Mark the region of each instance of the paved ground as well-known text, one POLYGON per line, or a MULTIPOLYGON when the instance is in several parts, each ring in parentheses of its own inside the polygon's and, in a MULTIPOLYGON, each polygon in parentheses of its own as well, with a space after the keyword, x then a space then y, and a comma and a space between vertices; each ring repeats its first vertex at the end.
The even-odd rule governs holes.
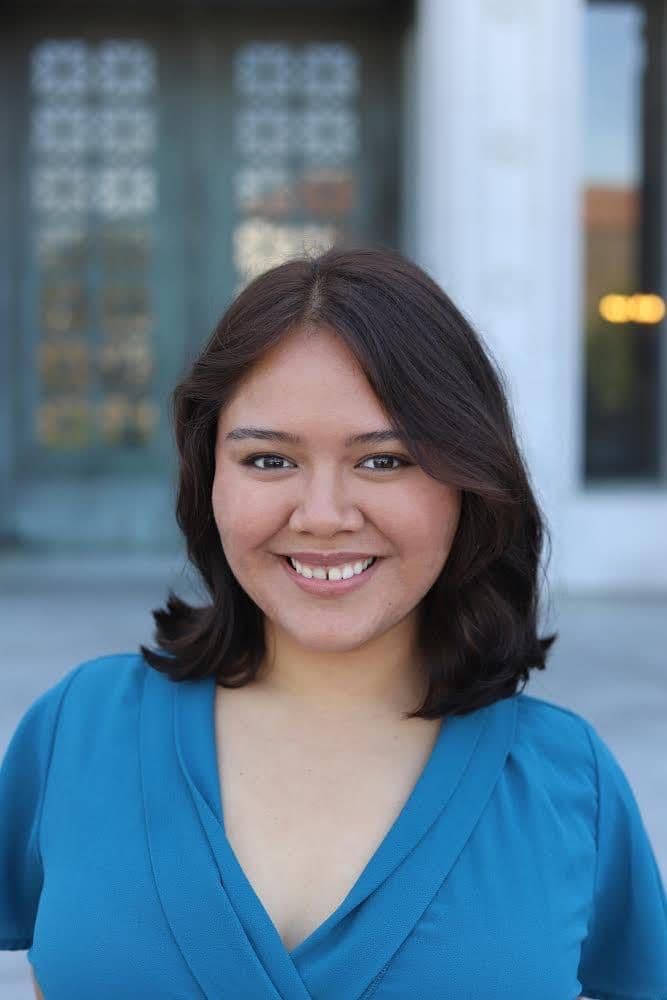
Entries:
MULTIPOLYGON (((667 877, 667 597, 575 598, 556 593, 546 628, 560 632, 545 673, 534 672, 526 692, 574 709, 592 722, 617 756, 633 787, 663 875, 667 877)), ((134 558, 73 559, 9 558, 0 556, 0 748, 2 754, 21 713, 44 690, 80 661, 105 653, 135 650, 140 642, 152 642, 151 609, 163 604, 168 585, 203 602, 204 592, 197 588, 192 575, 177 559, 134 558)), ((25 953, 0 953, 0 996, 5 1000, 33 1000, 29 981, 25 953)))

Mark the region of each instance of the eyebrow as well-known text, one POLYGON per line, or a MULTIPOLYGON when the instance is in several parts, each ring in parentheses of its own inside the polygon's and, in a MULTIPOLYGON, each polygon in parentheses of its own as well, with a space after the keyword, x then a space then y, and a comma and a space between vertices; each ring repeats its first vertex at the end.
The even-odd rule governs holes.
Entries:
MULTIPOLYGON (((303 445, 303 440, 300 436, 284 431, 254 427, 237 427, 226 435, 226 440, 232 440, 236 441, 250 439, 270 441, 277 441, 294 445, 303 445)), ((394 429, 388 428, 358 434, 347 438, 344 443, 345 447, 349 448, 359 444, 380 444, 391 440, 404 441, 403 436, 394 429)))

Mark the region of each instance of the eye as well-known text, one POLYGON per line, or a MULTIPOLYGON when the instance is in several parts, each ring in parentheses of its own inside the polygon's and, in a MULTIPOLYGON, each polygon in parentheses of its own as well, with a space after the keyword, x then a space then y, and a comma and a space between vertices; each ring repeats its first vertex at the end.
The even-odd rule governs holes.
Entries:
MULTIPOLYGON (((285 459, 280 456, 271 454, 261 454, 259 455, 251 455, 242 460, 241 464, 247 466, 251 466, 262 471, 271 471, 275 470, 280 471, 286 467, 274 464, 260 466, 255 463, 268 459, 273 463, 288 462, 289 460, 285 459)), ((392 467, 377 468, 370 470, 382 472, 389 471, 394 471, 398 468, 411 465, 412 463, 398 456, 388 454, 384 455, 375 455, 363 460, 362 464, 368 462, 377 462, 381 460, 398 463, 399 464, 392 467)))
POLYGON ((392 468, 386 467, 383 469, 376 469, 372 471, 393 471, 397 468, 410 465, 411 463, 404 459, 397 456, 387 454, 389 455, 380 455, 372 456, 364 460, 364 462, 373 462, 383 460, 393 461, 399 463, 399 465, 392 468))
MULTIPOLYGON (((260 455, 252 455, 242 460, 241 464, 259 469, 261 471, 272 471, 264 467, 255 465, 255 462, 265 459, 271 459, 280 462, 289 461, 277 455, 271 455, 264 454, 260 455)), ((280 466, 272 466, 272 468, 278 468, 280 471, 280 466)))

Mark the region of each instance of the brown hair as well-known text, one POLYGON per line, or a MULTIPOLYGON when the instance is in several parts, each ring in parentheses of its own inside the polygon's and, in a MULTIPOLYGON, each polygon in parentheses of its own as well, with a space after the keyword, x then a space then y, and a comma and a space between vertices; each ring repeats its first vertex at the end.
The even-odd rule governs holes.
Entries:
POLYGON ((476 332, 447 295, 425 271, 396 250, 386 248, 332 249, 318 256, 292 259, 259 275, 235 297, 172 397, 172 413, 180 464, 175 518, 186 540, 188 557, 203 579, 211 601, 202 607, 191 606, 169 590, 165 609, 154 609, 156 651, 139 646, 148 664, 177 681, 214 675, 222 686, 239 687, 255 676, 265 655, 262 612, 241 587, 227 564, 213 516, 211 496, 218 415, 242 380, 267 351, 292 330, 322 325, 338 334, 360 364, 370 384, 415 459, 427 473, 462 490, 461 516, 451 551, 438 579, 423 598, 419 641, 430 684, 420 709, 404 717, 434 718, 465 713, 516 693, 534 667, 544 670, 546 653, 558 634, 537 638, 538 574, 545 526, 514 434, 502 374, 476 332))

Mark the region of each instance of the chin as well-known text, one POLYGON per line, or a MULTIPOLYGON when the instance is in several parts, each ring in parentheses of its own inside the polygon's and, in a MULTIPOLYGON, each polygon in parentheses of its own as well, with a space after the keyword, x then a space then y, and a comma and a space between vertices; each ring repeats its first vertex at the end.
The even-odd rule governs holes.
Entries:
POLYGON ((372 640, 376 636, 365 629, 356 634, 348 629, 342 624, 334 629, 318 630, 315 626, 314 630, 305 630, 302 625, 299 629, 284 629, 291 637, 292 641, 302 648, 317 653, 345 653, 354 651, 372 640))

